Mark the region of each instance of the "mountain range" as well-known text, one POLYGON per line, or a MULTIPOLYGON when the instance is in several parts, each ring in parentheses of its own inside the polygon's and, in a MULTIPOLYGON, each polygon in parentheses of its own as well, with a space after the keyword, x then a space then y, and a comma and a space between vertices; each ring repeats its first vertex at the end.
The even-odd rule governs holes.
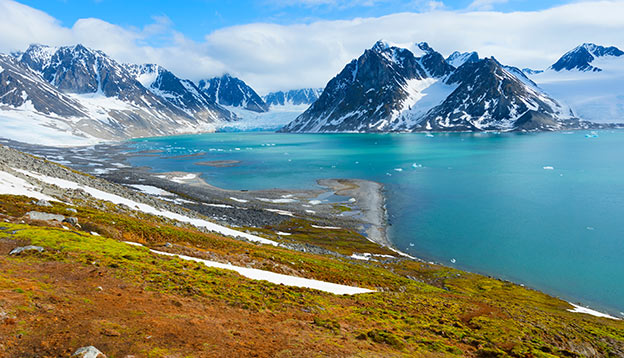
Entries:
MULTIPOLYGON (((32 44, 26 51, 12 54, 0 55, 0 119, 4 137, 31 142, 57 144, 76 144, 141 137, 212 131, 222 126, 242 121, 251 113, 263 113, 271 117, 270 105, 242 80, 228 74, 196 82, 181 78, 157 64, 121 64, 101 51, 90 49, 79 44, 74 46, 54 47, 32 44)), ((298 103, 309 103, 317 98, 311 95, 303 99, 297 97, 298 103)), ((296 117, 303 109, 296 113, 290 113, 288 119, 282 119, 282 125, 296 117)))
POLYGON ((621 122, 624 118, 624 52, 616 48, 586 43, 574 48, 545 70, 522 69, 502 64, 494 58, 482 58, 475 52, 454 52, 445 58, 425 42, 418 43, 411 51, 380 41, 351 62, 322 89, 310 88, 272 92, 262 96, 242 80, 228 74, 195 82, 178 76, 157 64, 121 64, 103 53, 80 45, 59 47, 32 45, 24 52, 0 55, 0 118, 4 137, 38 143, 71 144, 152 136, 213 131, 220 128, 249 129, 280 129, 284 132, 381 132, 404 131, 525 131, 609 127, 603 122, 621 122))
POLYGON ((476 52, 455 52, 445 58, 424 42, 416 44, 415 52, 380 41, 351 62, 335 77, 330 81, 317 101, 292 122, 282 128, 282 132, 368 132, 421 131, 532 131, 609 127, 613 125, 593 123, 589 121, 615 122, 624 120, 622 75, 615 81, 610 79, 614 72, 624 72, 624 53, 615 47, 604 47, 592 44, 584 44, 565 54, 560 60, 544 71, 524 70, 502 64, 494 58, 480 58, 476 52), (604 92, 605 96, 599 96, 596 92, 604 92))

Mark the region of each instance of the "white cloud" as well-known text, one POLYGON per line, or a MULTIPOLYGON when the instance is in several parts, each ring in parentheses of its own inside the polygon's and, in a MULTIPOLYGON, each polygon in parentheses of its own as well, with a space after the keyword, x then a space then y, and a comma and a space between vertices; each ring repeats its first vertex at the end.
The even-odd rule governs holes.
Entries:
POLYGON ((499 4, 507 3, 509 1, 507 0, 474 0, 468 7, 469 10, 482 10, 486 11, 494 9, 494 5, 499 4))
POLYGON ((579 2, 534 12, 447 11, 434 4, 428 8, 436 11, 421 13, 399 13, 381 17, 334 21, 320 21, 307 24, 282 25, 258 23, 225 28, 209 33, 202 42, 192 41, 173 29, 175 25, 167 18, 156 18, 154 24, 141 29, 126 28, 97 19, 81 19, 71 27, 64 27, 54 18, 42 12, 9 0, 0 0, 0 51, 5 52, 24 49, 32 42, 59 45, 81 43, 104 51, 120 61, 141 63, 152 62, 161 64, 180 76, 195 79, 217 75, 227 71, 239 76, 259 91, 305 87, 322 87, 353 58, 358 56, 380 38, 408 47, 419 41, 426 41, 445 56, 455 50, 463 51, 476 50, 483 56, 494 56, 502 62, 521 67, 543 68, 551 64, 566 51, 584 42, 592 42, 624 48, 624 24, 620 14, 624 13, 624 1, 579 2))

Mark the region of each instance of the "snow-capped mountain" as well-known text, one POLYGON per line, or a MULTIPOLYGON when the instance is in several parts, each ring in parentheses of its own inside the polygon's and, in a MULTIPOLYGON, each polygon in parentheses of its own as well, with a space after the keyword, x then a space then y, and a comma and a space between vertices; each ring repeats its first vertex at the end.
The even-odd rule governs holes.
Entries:
POLYGON ((223 106, 230 107, 237 107, 256 112, 267 112, 270 108, 259 95, 249 86, 244 81, 225 73, 223 76, 199 81, 198 85, 199 89, 205 93, 210 99, 223 106))
POLYGON ((599 67, 593 66, 592 64, 596 58, 613 57, 619 57, 624 55, 624 52, 615 47, 605 47, 593 44, 594 43, 585 43, 579 46, 563 55, 557 62, 549 68, 555 71, 569 70, 590 71, 598 72, 603 70, 599 67))
POLYGON ((16 132, 10 138, 33 142, 37 133, 49 143, 68 144, 63 138, 68 138, 73 143, 87 143, 105 140, 116 140, 136 137, 173 134, 186 132, 213 131, 216 123, 234 118, 231 113, 212 102, 206 96, 192 97, 192 91, 199 92, 189 81, 178 81, 189 93, 181 93, 174 83, 179 79, 162 71, 154 78, 162 81, 153 87, 147 88, 137 80, 137 73, 129 71, 131 67, 120 64, 100 51, 89 49, 81 45, 58 47, 31 45, 25 52, 2 57, 1 75, 5 78, 3 87, 0 91, 2 107, 0 113, 3 136, 8 136, 7 130, 16 132), (19 123, 27 125, 31 131, 25 131, 19 123))
POLYGON ((550 130, 568 126, 568 121, 572 116, 569 110, 541 90, 517 68, 502 65, 493 59, 475 59, 473 55, 465 56, 458 69, 448 63, 444 57, 425 43, 416 44, 420 52, 418 58, 409 50, 392 46, 380 41, 358 58, 350 63, 335 77, 330 81, 320 97, 309 109, 281 130, 287 132, 370 132, 436 130, 550 130))
POLYGON ((557 62, 544 71, 528 73, 529 77, 550 95, 571 108, 578 117, 589 121, 606 123, 624 122, 624 52, 615 47, 605 47, 589 43, 577 47, 563 55, 557 62))
POLYGON ((196 84, 189 80, 179 78, 172 73, 161 66, 154 64, 147 64, 141 65, 129 64, 125 66, 134 77, 146 88, 158 96, 167 101, 196 119, 215 122, 221 120, 236 119, 235 115, 231 113, 216 103, 198 88, 196 84))
POLYGON ((467 62, 476 62, 480 59, 477 52, 466 52, 462 53, 455 51, 450 55, 446 58, 446 62, 456 68, 460 67, 462 65, 467 62))
POLYGON ((271 92, 262 98, 268 106, 292 106, 309 105, 315 102, 321 94, 323 90, 322 88, 307 88, 303 89, 299 89, 286 91, 271 92))
POLYGON ((449 96, 439 105, 429 110, 415 128, 421 130, 459 130, 463 131, 498 130, 533 130, 537 129, 546 130, 554 130, 562 128, 561 119, 572 117, 567 109, 544 93, 527 78, 524 82, 518 76, 524 76, 521 71, 515 68, 503 66, 491 57, 474 62, 466 62, 455 71, 447 80, 447 84, 457 86, 449 96))

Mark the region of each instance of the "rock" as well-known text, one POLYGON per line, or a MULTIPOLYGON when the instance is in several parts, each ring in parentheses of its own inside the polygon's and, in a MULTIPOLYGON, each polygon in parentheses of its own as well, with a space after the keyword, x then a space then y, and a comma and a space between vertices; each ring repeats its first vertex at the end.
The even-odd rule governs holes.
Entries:
POLYGON ((28 245, 29 246, 19 247, 15 248, 9 252, 9 255, 18 255, 24 252, 30 251, 34 251, 43 252, 45 249, 42 247, 38 246, 28 245))
POLYGON ((42 199, 37 202, 36 201, 36 205, 46 207, 50 207, 53 205, 46 200, 42 199))
POLYGON ((78 224, 78 219, 75 217, 67 217, 62 221, 68 223, 74 226, 77 226, 78 224))
POLYGON ((68 208, 67 211, 74 213, 77 213, 78 211, 76 209, 72 208, 68 208))
POLYGON ((164 246, 168 248, 171 248, 173 245, 171 243, 167 242, 164 246))
POLYGON ((76 350, 76 351, 72 356, 72 357, 83 358, 108 358, 103 353, 93 346, 85 346, 87 347, 82 347, 76 350))
POLYGON ((41 212, 33 211, 31 211, 25 214, 32 220, 50 221, 53 220, 57 221, 62 222, 66 219, 63 215, 53 214, 41 212))

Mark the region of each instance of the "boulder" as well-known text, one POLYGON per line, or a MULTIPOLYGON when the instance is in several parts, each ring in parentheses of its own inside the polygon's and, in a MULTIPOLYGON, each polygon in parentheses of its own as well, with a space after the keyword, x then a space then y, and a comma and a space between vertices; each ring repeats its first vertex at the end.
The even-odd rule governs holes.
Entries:
POLYGON ((36 205, 46 207, 50 207, 53 205, 46 200, 42 199, 37 202, 36 201, 36 205))
POLYGON ((70 357, 85 358, 107 358, 103 353, 93 346, 85 346, 87 347, 82 347, 76 350, 76 352, 70 357))
POLYGON ((77 226, 78 224, 78 219, 75 217, 67 217, 62 221, 68 223, 74 226, 77 226))
POLYGON ((31 211, 25 214, 32 220, 50 221, 53 220, 60 222, 62 222, 65 220, 65 216, 56 214, 53 214, 35 211, 31 211))
POLYGON ((28 245, 29 246, 19 247, 15 248, 9 252, 9 255, 20 255, 20 254, 25 252, 32 251, 43 252, 45 249, 42 247, 38 246, 28 245))

